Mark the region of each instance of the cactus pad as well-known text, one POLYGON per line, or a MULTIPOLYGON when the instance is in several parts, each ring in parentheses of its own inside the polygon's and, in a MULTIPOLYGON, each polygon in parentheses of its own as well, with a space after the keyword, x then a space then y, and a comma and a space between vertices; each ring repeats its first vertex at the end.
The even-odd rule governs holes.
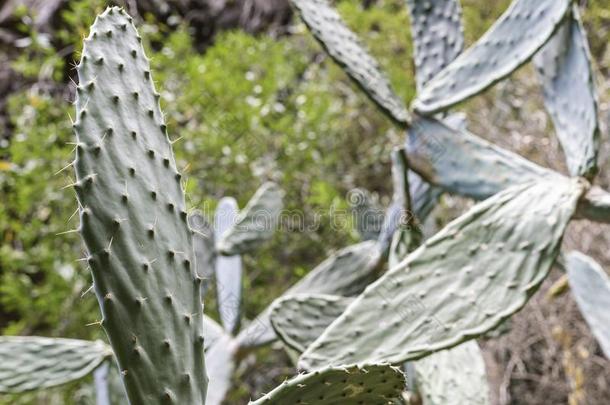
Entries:
POLYGON ((409 122, 409 114, 404 104, 394 91, 389 81, 382 72, 378 63, 363 47, 357 37, 345 24, 338 13, 330 4, 328 0, 290 0, 298 11, 301 18, 314 36, 318 40, 328 53, 382 110, 398 123, 405 124, 409 122))
POLYGON ((599 264, 589 257, 579 252, 572 252, 567 255, 566 266, 570 288, 581 312, 588 324, 601 347, 606 357, 610 360, 610 313, 608 309, 610 308, 610 277, 604 271, 599 264))
POLYGON ((109 346, 100 341, 88 341, 68 339, 36 337, 0 337, 0 393, 16 393, 53 387, 77 380, 87 375, 112 356, 112 351, 109 346))
POLYGON ((426 84, 414 102, 412 107, 418 112, 428 115, 444 110, 466 99, 479 93, 510 74, 530 59, 552 36, 570 8, 571 0, 515 0, 497 21, 476 43, 461 54, 451 63, 426 84))
POLYGON ((489 405, 489 390, 484 360, 480 349, 476 341, 468 341, 453 348, 440 351, 415 362, 414 365, 418 390, 423 399, 423 403, 427 405, 489 405))
POLYGON ((204 313, 203 317, 204 341, 204 346, 206 351, 212 346, 220 339, 226 334, 223 328, 215 321, 206 315, 204 313))
POLYGON ((297 376, 283 383, 256 401, 250 403, 249 405, 278 405, 295 404, 328 405, 391 404, 400 399, 405 385, 405 377, 399 369, 386 365, 371 365, 362 367, 327 368, 314 372, 297 376))
POLYGON ((77 117, 74 127, 77 138, 75 168, 77 181, 74 185, 79 201, 81 225, 80 230, 89 254, 88 261, 92 271, 95 291, 103 316, 102 323, 115 353, 130 402, 134 405, 165 403, 186 404, 203 404, 206 390, 200 288, 200 279, 195 275, 192 233, 188 226, 184 194, 159 103, 159 95, 154 89, 149 63, 131 19, 122 9, 113 7, 98 16, 85 40, 81 59, 77 69, 79 80, 76 103, 77 117))
POLYGON ((417 89, 421 90, 425 84, 444 68, 460 54, 464 46, 463 27, 461 21, 462 14, 460 5, 458 0, 407 0, 407 5, 409 10, 411 22, 411 30, 414 46, 414 56, 416 71, 417 89))
MULTIPOLYGON (((378 244, 374 241, 366 241, 342 249, 332 255, 317 266, 302 279, 283 294, 287 296, 302 293, 317 293, 347 296, 359 294, 369 283, 375 279, 380 266, 382 256, 378 244)), ((269 320, 269 307, 237 335, 241 347, 259 346, 273 341, 276 337, 269 320)))
POLYGON ((280 339, 291 348, 301 353, 322 334, 325 329, 338 317, 353 300, 353 298, 322 294, 310 294, 304 293, 300 294, 283 296, 272 303, 270 318, 271 324, 280 339))
POLYGON ((599 133, 596 95, 590 55, 585 31, 578 13, 578 9, 575 4, 570 15, 551 39, 534 58, 534 62, 540 74, 543 87, 545 104, 553 121, 558 137, 566 155, 567 165, 572 176, 584 176, 590 179, 598 172, 597 157, 599 150, 599 133))
POLYGON ((200 212, 194 212, 189 215, 188 222, 191 228, 194 232, 193 237, 193 244, 195 259, 195 268, 198 276, 202 278, 201 291, 203 297, 209 288, 210 281, 214 276, 215 257, 214 236, 212 227, 208 223, 200 212))
POLYGON ((224 255, 230 255, 242 254, 251 251, 258 245, 272 236, 276 229, 279 217, 283 207, 283 192, 276 183, 268 182, 260 187, 253 196, 245 207, 234 220, 230 227, 223 233, 219 233, 220 238, 216 245, 219 252, 224 255))
MULTIPOLYGON (((235 332, 239 326, 241 306, 242 280, 242 261, 241 256, 237 255, 228 256, 222 255, 217 255, 215 261, 215 271, 218 308, 222 325, 231 334, 235 332)), ((220 200, 215 213, 215 226, 216 243, 217 249, 222 242, 224 237, 235 225, 238 220, 238 208, 236 200, 231 197, 225 197, 220 200)))
POLYGON ((607 192, 599 187, 593 186, 588 192, 581 201, 577 213, 577 218, 585 218, 597 222, 610 223, 610 193, 607 192))
POLYGON ((552 179, 564 177, 557 173, 541 167, 510 151, 503 149, 467 132, 452 128, 433 118, 417 117, 412 127, 408 129, 407 149, 411 168, 431 183, 439 186, 448 191, 478 199, 484 199, 510 186, 547 177, 552 179))
POLYGON ((577 202, 584 191, 583 183, 573 178, 560 181, 530 183, 510 188, 475 206, 424 243, 421 247, 367 288, 325 332, 301 356, 299 364, 303 369, 315 369, 330 364, 349 364, 386 362, 394 364, 423 357, 436 351, 451 347, 491 330, 522 307, 545 279, 559 252, 563 234, 575 210, 577 202))
POLYGON ((231 386, 233 375, 235 368, 235 354, 237 350, 237 345, 235 339, 231 336, 226 334, 219 338, 207 351, 205 355, 209 378, 209 387, 205 405, 221 405, 227 394, 231 386))

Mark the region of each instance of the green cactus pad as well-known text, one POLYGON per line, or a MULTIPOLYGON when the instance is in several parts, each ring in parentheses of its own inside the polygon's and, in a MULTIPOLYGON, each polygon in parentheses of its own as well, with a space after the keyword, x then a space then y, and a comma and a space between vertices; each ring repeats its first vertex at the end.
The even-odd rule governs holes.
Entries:
POLYGON ((593 334, 596 338, 606 357, 610 360, 610 277, 604 271, 599 264, 589 257, 579 252, 572 252, 567 255, 566 266, 570 288, 573 295, 583 316, 587 322, 593 334))
POLYGON ((206 315, 204 313, 203 317, 204 341, 204 346, 206 351, 212 346, 221 338, 226 334, 223 328, 215 321, 206 315))
POLYGON ((411 23, 411 30, 414 46, 414 56, 416 71, 416 78, 418 91, 422 89, 424 85, 458 56, 462 51, 464 43, 463 28, 461 20, 462 14, 461 8, 458 0, 407 0, 411 23))
POLYGON ((188 222, 193 232, 193 244, 195 259, 195 267, 197 275, 202 278, 201 289, 203 297, 209 288, 210 280, 214 278, 215 260, 215 251, 213 230, 203 216, 201 212, 196 211, 188 215, 188 222))
MULTIPOLYGON (((218 255, 215 259, 215 272, 218 310, 222 324, 226 331, 232 334, 239 328, 241 309, 242 279, 242 260, 240 255, 234 255, 228 256, 222 255, 218 255)), ((225 235, 232 230, 238 220, 238 206, 236 200, 231 197, 224 197, 220 201, 216 210, 214 224, 217 250, 225 235)))
POLYGON ((237 349, 237 343, 233 337, 225 334, 212 345, 205 355, 207 368, 209 377, 209 386, 206 401, 206 405, 221 405, 227 394, 231 386, 233 375, 235 368, 235 356, 237 349))
POLYGON ((21 393, 26 391, 50 388, 80 379, 90 373, 113 355, 110 347, 101 341, 85 341, 81 340, 24 336, 20 337, 11 337, 5 336, 0 338, 0 393, 21 393))
POLYGON ((491 330, 522 307, 545 279, 559 251, 563 234, 585 189, 581 180, 566 179, 520 185, 510 188, 475 206, 462 216, 453 221, 404 260, 368 287, 300 358, 299 365, 305 369, 315 369, 330 364, 350 364, 384 362, 396 364, 426 356, 436 351, 451 347, 491 330))
POLYGON ((380 108, 391 118, 402 124, 408 123, 410 119, 406 106, 395 93, 378 63, 364 48, 357 37, 345 24, 336 10, 330 5, 328 0, 291 0, 291 2, 298 11, 301 18, 314 36, 318 40, 328 53, 380 108))
POLYGON ((570 8, 571 0, 514 0, 510 6, 491 28, 472 46, 465 51, 427 83, 413 103, 413 108, 422 114, 429 115, 442 111, 466 99, 479 93, 510 74, 530 59, 551 37, 570 8))
MULTIPOLYGON (((378 244, 374 241, 365 241, 340 250, 332 255, 317 266, 296 284, 286 291, 284 295, 292 295, 300 293, 317 293, 347 296, 359 294, 371 282, 375 279, 382 262, 382 256, 378 244)), ((248 347, 264 345, 273 341, 276 337, 269 320, 270 307, 267 307, 262 313, 240 332, 237 338, 241 347, 248 347)))
POLYGON ((401 398, 401 394, 405 386, 405 377, 399 369, 386 365, 369 365, 371 366, 357 367, 327 368, 314 372, 297 376, 283 383, 256 401, 248 403, 252 405, 282 405, 293 404, 326 405, 394 404, 401 398))
POLYGON ((353 298, 322 294, 303 293, 299 294, 283 296, 274 301, 271 307, 270 318, 271 324, 277 335, 287 346, 301 353, 322 334, 325 329, 338 317, 353 300, 353 298))
POLYGON ((418 390, 425 405, 486 405, 490 403, 488 386, 484 360, 480 349, 476 341, 468 341, 453 348, 437 352, 414 363, 418 390))
POLYGON ((228 229, 222 233, 217 229, 220 238, 216 244, 219 253, 230 256, 250 252, 263 242, 271 238, 277 227, 279 217, 283 207, 283 197, 284 193, 277 184, 268 181, 259 188, 242 211, 237 216, 234 221, 228 229))
POLYGON ((557 134, 566 156, 567 164, 571 175, 591 178, 598 172, 597 159, 599 148, 599 127, 597 113, 597 101, 590 54, 585 31, 579 16, 578 8, 575 4, 570 15, 551 39, 534 58, 534 62, 539 72, 544 91, 545 105, 553 121, 557 134))
POLYGON ((472 134, 452 128, 433 118, 417 117, 412 127, 408 129, 407 149, 411 168, 431 183, 439 186, 447 191, 478 199, 485 199, 510 186, 543 178, 556 179, 560 180, 564 177, 550 170, 541 167, 512 152, 496 146, 472 134))
POLYGON ((77 119, 73 125, 77 138, 75 168, 77 181, 74 185, 79 201, 81 225, 80 230, 89 254, 88 262, 92 270, 95 290, 103 316, 102 325, 107 333, 117 359, 131 405, 167 403, 196 405, 204 403, 207 383, 205 374, 200 287, 201 280, 195 275, 192 233, 188 226, 183 190, 150 71, 150 66, 131 18, 121 9, 113 7, 98 16, 84 44, 81 60, 77 68, 79 80, 76 103, 77 119))

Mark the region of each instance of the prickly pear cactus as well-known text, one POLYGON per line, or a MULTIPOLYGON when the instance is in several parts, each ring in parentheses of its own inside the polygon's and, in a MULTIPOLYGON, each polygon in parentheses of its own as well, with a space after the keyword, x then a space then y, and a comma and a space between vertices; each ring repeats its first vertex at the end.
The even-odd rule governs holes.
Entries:
MULTIPOLYGON (((378 244, 374 241, 366 241, 342 249, 329 257, 317 266, 296 284, 286 291, 284 295, 292 295, 300 293, 315 293, 341 295, 347 296, 359 294, 370 282, 374 280, 382 263, 382 255, 378 244)), ((269 321, 270 307, 267 307, 262 313, 240 332, 237 338, 241 347, 250 347, 263 345, 275 340, 276 336, 269 321)))
POLYGON ((301 353, 322 334, 325 329, 340 315, 353 300, 353 298, 334 295, 303 293, 301 294, 282 296, 272 304, 270 316, 271 324, 280 339, 291 348, 301 353))
POLYGON ((411 23, 411 30, 414 47, 414 58, 416 70, 417 88, 419 92, 426 83, 458 56, 462 51, 464 43, 463 28, 461 21, 462 11, 458 0, 407 0, 411 23))
POLYGON ((453 128, 434 118, 416 117, 414 125, 407 130, 407 139, 406 148, 408 152, 410 167, 431 183, 440 186, 445 190, 477 199, 485 199, 511 186, 546 178, 559 180, 564 177, 557 173, 539 166, 514 153, 496 146, 467 132, 453 128))
POLYGON ((189 225, 193 231, 193 244, 195 259, 195 267, 197 275, 202 278, 201 289, 203 297, 209 288, 210 280, 214 278, 215 258, 214 235, 213 230, 201 213, 197 211, 190 214, 188 218, 189 225))
POLYGON ((11 337, 5 336, 0 338, 0 393, 17 393, 53 387, 80 379, 89 374, 104 362, 112 357, 112 351, 109 346, 99 340, 94 342, 70 339, 35 337, 11 337))
POLYGON ((314 372, 297 376, 283 383, 256 401, 250 403, 250 405, 275 405, 298 404, 333 405, 387 404, 400 399, 402 391, 405 386, 404 376, 399 369, 386 365, 369 365, 371 366, 355 367, 327 368, 314 372))
POLYGON ((192 232, 188 227, 184 193, 159 103, 159 96, 154 87, 149 63, 131 19, 122 9, 113 7, 98 16, 85 40, 81 59, 77 68, 79 80, 77 90, 75 131, 77 138, 76 157, 74 164, 77 180, 74 185, 79 201, 81 223, 80 231, 88 251, 88 262, 93 274, 95 292, 103 315, 102 325, 108 336, 118 362, 131 405, 164 403, 181 404, 204 404, 207 382, 205 373, 200 282, 194 271, 192 232))
POLYGON ((534 58, 534 62, 540 74, 544 95, 545 104, 553 121, 557 135, 564 150, 570 175, 591 178, 598 172, 597 159, 599 148, 599 131, 596 94, 589 49, 584 28, 579 15, 578 7, 574 5, 569 16, 562 24, 558 31, 534 58))
POLYGON ((238 347, 235 339, 228 334, 224 334, 207 350, 205 355, 209 378, 209 388, 206 399, 206 405, 221 405, 225 398, 231 387, 233 375, 236 365, 236 354, 238 347))
POLYGON ((599 264, 589 257, 579 252, 572 252, 567 255, 566 266, 570 289, 578 305, 580 310, 600 345, 606 357, 610 360, 610 313, 608 310, 610 307, 610 277, 604 271, 599 264))
POLYGON ((228 228, 224 232, 219 234, 219 239, 217 243, 217 249, 221 254, 230 256, 249 252, 266 240, 271 238, 277 227, 279 216, 283 207, 283 197, 284 193, 277 184, 270 182, 266 182, 259 188, 243 210, 234 219, 228 228))
POLYGON ((489 30, 472 46, 459 55, 456 59, 441 71, 425 85, 413 103, 414 110, 422 114, 429 115, 442 111, 482 91, 508 75, 530 59, 552 36, 570 9, 571 0, 514 0, 510 6, 489 30))
MULTIPOLYGON (((215 272, 217 295, 218 308, 222 325, 228 333, 234 333, 239 327, 241 304, 242 282, 242 259, 240 255, 218 255, 215 259, 215 272)), ((220 201, 216 210, 214 219, 217 251, 225 235, 234 227, 238 217, 238 208, 236 200, 231 197, 224 197, 220 201)))
POLYGON ((469 341, 450 349, 440 351, 420 360, 414 363, 418 391, 422 398, 425 405, 489 405, 489 390, 484 360, 480 349, 476 341, 469 341))
POLYGON ((451 347, 491 330, 523 306, 544 280, 559 252, 562 236, 584 190, 583 182, 575 180, 533 183, 510 188, 479 204, 451 223, 410 255, 402 262, 368 287, 324 333, 301 356, 299 366, 305 369, 316 369, 331 364, 350 364, 384 362, 396 364, 426 356, 436 351, 451 347), (371 328, 372 323, 380 326, 371 328))
POLYGON ((327 52, 381 109, 390 117, 401 124, 407 124, 410 118, 407 110, 400 98, 394 92, 389 81, 382 72, 377 61, 365 50, 356 36, 345 24, 336 10, 330 5, 328 0, 290 0, 299 13, 300 17, 327 52))

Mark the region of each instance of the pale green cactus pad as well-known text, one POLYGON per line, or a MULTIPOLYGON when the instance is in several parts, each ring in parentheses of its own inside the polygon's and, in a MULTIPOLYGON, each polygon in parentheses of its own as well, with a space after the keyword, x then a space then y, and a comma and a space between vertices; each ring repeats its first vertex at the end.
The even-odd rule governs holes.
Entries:
POLYGON ((13 337, 0 337, 0 393, 21 393, 26 391, 50 388, 80 379, 92 372, 104 362, 112 357, 112 350, 108 345, 100 341, 85 341, 81 340, 25 336, 13 337))
POLYGON ((416 70, 416 78, 418 91, 422 89, 424 85, 461 53, 464 43, 463 28, 461 20, 462 14, 461 8, 458 0, 406 0, 409 11, 411 22, 411 30, 414 46, 414 58, 416 70))
MULTIPOLYGON (((226 331, 232 334, 239 328, 241 309, 242 279, 242 259, 240 255, 235 255, 227 256, 220 254, 215 257, 215 275, 216 281, 217 303, 221 322, 226 331)), ((238 208, 237 201, 231 197, 225 197, 220 200, 215 213, 214 224, 217 250, 219 245, 223 243, 224 236, 234 228, 238 220, 238 208)))
POLYGON ((204 313, 203 318, 204 342, 204 346, 206 351, 225 335, 226 333, 222 327, 215 321, 206 315, 204 313))
POLYGON ((534 62, 539 72, 544 91, 545 105, 553 121, 558 137, 566 155, 567 165, 572 176, 583 176, 591 178, 598 172, 597 159, 599 148, 599 127, 598 123, 596 93, 590 55, 585 31, 580 18, 578 8, 574 5, 570 14, 553 37, 534 58, 534 62))
POLYGON ((205 356, 209 379, 209 386, 205 405, 221 405, 231 387, 231 384, 235 367, 235 355, 237 351, 237 344, 234 338, 230 335, 224 334, 207 350, 205 356))
POLYGON ((284 382, 273 390, 256 401, 250 403, 250 405, 282 405, 293 404, 330 405, 393 404, 401 398, 401 394, 405 386, 405 377, 399 369, 386 365, 368 365, 361 367, 326 368, 307 374, 302 374, 284 382))
POLYGON ((470 133, 450 127, 433 118, 417 117, 412 127, 408 129, 407 149, 411 168, 417 172, 428 181, 441 187, 445 190, 477 199, 485 199, 510 186, 543 178, 562 180, 563 176, 548 169, 541 167, 510 151, 501 148, 470 133))
POLYGON ((298 11, 301 18, 314 36, 318 40, 328 53, 382 110, 398 123, 405 124, 409 122, 409 114, 403 102, 395 93, 378 63, 360 43, 358 38, 345 24, 338 13, 330 4, 328 0, 291 0, 291 2, 298 11))
POLYGON ((489 390, 484 360, 478 344, 473 340, 461 344, 453 348, 440 351, 417 361, 414 364, 418 389, 425 405, 489 405, 489 390))
POLYGON ((426 356, 436 351, 451 347, 489 331, 524 306, 546 277, 559 252, 563 234, 575 211, 577 202, 584 191, 582 180, 566 179, 520 185, 510 188, 475 206, 462 216, 452 222, 365 290, 327 330, 301 356, 299 366, 305 369, 315 369, 328 365, 385 362, 396 364, 426 356))
POLYGON ((189 214, 188 222, 193 232, 193 244, 195 259, 195 268, 198 276, 202 278, 201 291, 203 296, 208 290, 210 283, 214 276, 215 260, 215 256, 214 235, 212 227, 208 223, 203 216, 201 212, 197 211, 189 214))
POLYGON ((466 99, 479 93, 510 74, 530 59, 551 37, 570 9, 571 0, 514 0, 510 6, 491 28, 473 45, 465 51, 427 83, 413 103, 413 108, 418 112, 428 115, 444 110, 466 99))
POLYGON ((340 315, 353 300, 354 298, 323 294, 302 293, 293 295, 282 296, 271 305, 270 321, 278 337, 289 347, 301 353, 322 334, 325 329, 340 315))
POLYGON ((120 8, 109 8, 97 18, 84 42, 81 60, 77 68, 79 83, 77 88, 75 132, 77 137, 76 156, 74 163, 77 181, 74 185, 79 201, 81 225, 80 230, 89 254, 88 263, 93 273, 94 287, 103 316, 102 323, 117 359, 131 405, 167 403, 178 404, 203 404, 207 385, 205 372, 200 288, 201 280, 195 273, 192 232, 188 227, 184 193, 159 103, 159 95, 154 89, 149 62, 131 18, 120 8))
MULTIPOLYGON (((283 294, 287 296, 302 293, 316 293, 347 296, 352 296, 360 293, 371 282, 375 279, 382 263, 382 255, 378 245, 375 241, 366 241, 342 249, 332 255, 317 266, 302 279, 283 294)), ((240 332, 237 338, 241 347, 249 347, 263 345, 275 340, 276 336, 269 320, 270 307, 267 307, 262 313, 240 332)))
POLYGON ((232 255, 241 254, 252 251, 263 242, 271 238, 277 227, 279 217, 283 208, 283 198, 284 192, 280 189, 278 185, 272 182, 267 182, 260 187, 253 196, 245 207, 234 220, 230 227, 224 232, 217 231, 219 234, 219 239, 216 245, 220 254, 231 256, 232 255))
POLYGON ((589 257, 579 252, 572 252, 567 255, 566 266, 570 288, 582 314, 601 347, 606 357, 610 360, 610 277, 604 271, 599 264, 589 257))

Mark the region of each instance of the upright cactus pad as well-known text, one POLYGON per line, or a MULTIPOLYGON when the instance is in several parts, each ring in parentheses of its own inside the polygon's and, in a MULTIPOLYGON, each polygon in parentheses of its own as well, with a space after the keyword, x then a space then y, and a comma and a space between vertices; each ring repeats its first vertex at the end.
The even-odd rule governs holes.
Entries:
POLYGON ((278 185, 272 182, 267 182, 259 188, 243 210, 236 217, 230 227, 220 235, 217 244, 217 250, 222 254, 232 256, 230 255, 242 254, 251 251, 261 243, 270 238, 276 230, 279 217, 283 208, 283 198, 284 192, 280 189, 278 185))
POLYGON ((461 54, 451 63, 426 84, 414 102, 412 107, 418 112, 428 115, 444 110, 482 91, 508 75, 530 59, 551 37, 570 9, 571 0, 514 0, 508 9, 486 33, 476 43, 461 54))
POLYGON ((322 334, 325 329, 338 317, 353 300, 353 298, 322 294, 305 293, 301 294, 282 296, 272 304, 270 316, 271 324, 280 339, 291 348, 301 353, 322 334))
POLYGON ((604 271, 599 264, 589 257, 579 252, 571 252, 567 257, 566 266, 570 288, 583 316, 587 322, 607 358, 610 360, 610 277, 604 271))
POLYGON ((408 129, 407 148, 410 166, 428 181, 449 191, 477 199, 483 199, 493 195, 508 187, 543 178, 560 179, 564 176, 539 166, 514 153, 496 146, 472 134, 452 128, 433 118, 417 117, 412 127, 408 129))
MULTIPOLYGON (((237 330, 239 326, 241 307, 242 279, 242 260, 240 255, 234 255, 228 256, 222 255, 218 255, 215 259, 215 271, 217 295, 218 307, 222 324, 226 331, 233 333, 237 330)), ((238 206, 236 200, 231 197, 224 197, 220 201, 216 210, 214 222, 217 251, 220 245, 221 245, 225 235, 235 226, 238 216, 238 206)))
POLYGON ((89 374, 104 362, 112 357, 112 351, 109 346, 99 340, 94 342, 70 339, 35 337, 0 337, 0 394, 17 393, 53 387, 77 380, 89 374))
POLYGON ((106 331, 118 362, 131 405, 168 403, 175 404, 204 404, 207 382, 205 373, 200 282, 194 271, 192 232, 188 226, 183 190, 159 103, 159 95, 154 89, 149 63, 131 19, 122 9, 113 7, 98 16, 85 40, 78 72, 75 132, 77 137, 76 158, 74 164, 77 180, 74 185, 79 201, 81 223, 80 230, 89 254, 88 262, 92 270, 95 290, 103 316, 102 325, 106 331))
POLYGON ((399 369, 386 365, 371 365, 362 367, 327 368, 314 372, 300 375, 284 382, 273 390, 256 401, 250 403, 250 405, 281 405, 294 404, 331 405, 392 404, 400 400, 402 392, 405 386, 405 377, 399 369))
MULTIPOLYGON (((332 255, 317 266, 302 279, 283 294, 287 296, 302 293, 316 293, 349 296, 359 294, 371 282, 375 279, 381 264, 382 255, 378 245, 375 241, 366 241, 342 249, 332 255)), ((273 341, 276 337, 269 320, 270 306, 261 313, 261 314, 239 333, 238 338, 241 347, 245 347, 262 345, 273 341)))
POLYGON ((234 338, 228 334, 224 334, 221 338, 216 341, 206 352, 206 361, 209 377, 209 387, 206 400, 206 405, 221 405, 223 402, 231 386, 234 370, 235 372, 235 355, 238 347, 234 338))
POLYGON ((414 56, 416 71, 417 89, 421 90, 428 81, 444 68, 461 53, 464 43, 463 28, 461 20, 462 14, 460 5, 458 0, 407 0, 407 5, 409 10, 411 22, 411 30, 414 46, 414 56))
POLYGON ((188 218, 188 222, 193 232, 193 244, 195 259, 195 267, 197 275, 203 279, 201 288, 203 297, 209 288, 210 281, 214 276, 215 257, 214 234, 212 228, 203 216, 201 212, 192 212, 188 218))
POLYGON ((559 181, 532 183, 510 188, 475 206, 465 214, 452 222, 410 255, 402 262, 368 287, 324 333, 302 355, 298 365, 305 369, 316 369, 329 364, 351 364, 385 362, 396 364, 426 356, 436 351, 451 347, 491 330, 522 307, 545 279, 559 251, 563 234, 585 189, 581 181, 568 179, 559 181))
POLYGON ((571 13, 553 37, 534 58, 534 62, 540 74, 543 87, 545 104, 553 121, 556 131, 566 156, 568 168, 572 176, 583 176, 591 178, 598 172, 597 157, 599 150, 599 134, 596 93, 589 50, 585 31, 579 16, 578 7, 574 5, 571 13))
POLYGON ((484 360, 480 349, 476 341, 469 341, 450 349, 440 351, 420 360, 414 363, 418 390, 425 405, 486 405, 490 404, 489 395, 489 390, 484 360))
POLYGON ((316 39, 320 42, 327 52, 363 90, 379 107, 398 123, 405 124, 409 122, 409 114, 404 104, 394 91, 389 81, 381 70, 378 63, 364 48, 356 36, 345 24, 336 10, 330 5, 328 0, 290 0, 298 11, 302 19, 316 39))

